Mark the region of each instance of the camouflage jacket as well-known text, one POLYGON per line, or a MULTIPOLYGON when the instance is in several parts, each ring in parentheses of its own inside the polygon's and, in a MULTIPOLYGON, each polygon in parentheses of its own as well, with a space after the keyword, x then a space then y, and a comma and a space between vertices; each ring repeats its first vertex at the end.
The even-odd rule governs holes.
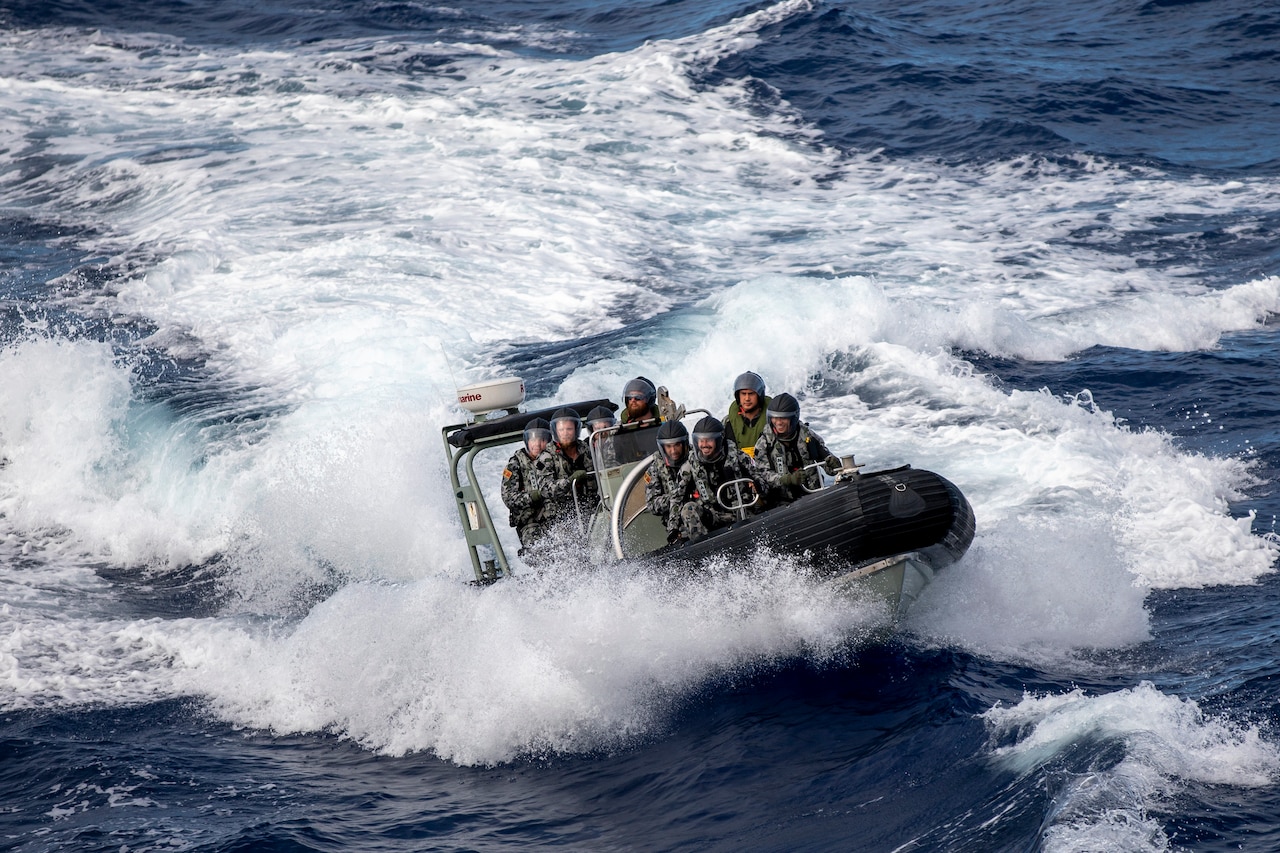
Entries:
MULTIPOLYGON (((815 462, 823 462, 830 454, 822 439, 805 424, 800 423, 796 440, 786 441, 778 439, 771 430, 766 430, 756 444, 754 459, 765 475, 774 493, 780 493, 784 500, 793 500, 806 493, 802 487, 783 487, 777 482, 780 476, 800 469, 815 462)), ((817 489, 823 485, 818 469, 808 468, 803 483, 810 489, 817 489)))
POLYGON ((503 480, 501 488, 501 498, 510 511, 510 523, 512 527, 520 527, 547 520, 547 499, 551 482, 551 456, 546 450, 535 459, 531 457, 526 449, 521 447, 509 460, 503 471, 503 480), (544 497, 535 503, 529 495, 535 490, 541 492, 544 497))
POLYGON ((659 450, 654 452, 644 478, 646 505, 650 513, 660 518, 668 530, 674 530, 678 521, 679 508, 685 500, 688 493, 690 484, 683 474, 684 466, 672 467, 666 464, 663 452, 659 450))
POLYGON ((559 517, 563 513, 573 513, 575 504, 573 482, 570 478, 575 471, 586 471, 590 476, 580 479, 577 487, 578 503, 584 513, 592 513, 599 500, 599 492, 594 475, 594 466, 587 441, 577 440, 577 459, 570 459, 557 444, 551 444, 542 456, 549 457, 547 468, 549 474, 548 497, 551 503, 550 510, 553 517, 559 517))
MULTIPOLYGON (((727 523, 737 518, 736 511, 728 509, 717 500, 717 490, 724 484, 734 480, 747 479, 755 488, 754 496, 747 483, 742 485, 742 500, 750 503, 755 496, 764 497, 769 487, 769 480, 748 455, 736 448, 732 443, 727 442, 725 456, 717 462, 707 463, 693 456, 682 467, 682 473, 688 480, 693 489, 686 500, 695 502, 718 523, 727 523)), ((724 490, 723 499, 732 505, 739 501, 738 490, 731 486, 724 490)), ((763 509, 763 500, 758 500, 746 510, 750 515, 763 509)))

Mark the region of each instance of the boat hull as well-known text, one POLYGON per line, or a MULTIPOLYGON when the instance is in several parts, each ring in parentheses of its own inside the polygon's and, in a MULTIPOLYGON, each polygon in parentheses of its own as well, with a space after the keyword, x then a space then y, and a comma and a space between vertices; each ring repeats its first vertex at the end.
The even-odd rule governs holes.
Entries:
POLYGON ((928 558, 915 552, 883 558, 868 560, 832 574, 822 584, 823 588, 856 601, 881 600, 895 619, 902 617, 934 577, 934 566, 928 558))
POLYGON ((932 579, 935 572, 957 561, 967 550, 976 531, 972 507, 957 487, 936 473, 908 466, 850 477, 789 504, 714 531, 697 541, 655 547, 655 525, 635 525, 643 534, 630 537, 635 559, 697 566, 706 562, 750 555, 765 549, 802 558, 831 590, 857 597, 870 595, 885 601, 895 615, 901 615, 932 579))
POLYGON ((697 541, 659 549, 656 553, 701 559, 716 554, 766 546, 783 553, 806 554, 816 561, 843 565, 915 551, 923 552, 935 568, 951 563, 964 554, 975 535, 972 507, 956 487, 938 474, 909 466, 857 476, 773 510, 724 527, 697 541))

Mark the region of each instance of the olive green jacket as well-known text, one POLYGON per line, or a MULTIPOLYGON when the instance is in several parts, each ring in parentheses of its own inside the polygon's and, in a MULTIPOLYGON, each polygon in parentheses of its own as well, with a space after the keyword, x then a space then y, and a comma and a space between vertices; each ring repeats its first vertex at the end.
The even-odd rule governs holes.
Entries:
POLYGON ((767 396, 761 400, 760 413, 753 419, 747 419, 740 411, 739 402, 735 399, 731 404, 724 420, 727 438, 749 455, 753 455, 755 447, 767 424, 766 413, 772 398, 767 396))

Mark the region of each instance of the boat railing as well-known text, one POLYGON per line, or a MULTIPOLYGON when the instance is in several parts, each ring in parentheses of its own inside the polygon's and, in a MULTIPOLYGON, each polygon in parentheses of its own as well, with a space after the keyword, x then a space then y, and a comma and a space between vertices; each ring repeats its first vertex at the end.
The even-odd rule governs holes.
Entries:
POLYGON ((722 483, 716 491, 715 499, 724 508, 738 515, 739 520, 745 519, 747 509, 759 503, 761 498, 756 489, 754 482, 749 478, 738 478, 722 483), (726 499, 725 490, 733 486, 736 500, 732 502, 726 499), (751 498, 750 502, 745 497, 743 487, 744 483, 748 488, 747 493, 751 498))
POLYGON ((822 476, 826 469, 823 463, 817 462, 813 462, 800 469, 806 472, 811 469, 818 471, 818 481, 819 485, 815 488, 811 488, 806 484, 807 477, 801 480, 799 485, 802 491, 809 494, 817 493, 824 490, 827 486, 822 476))
POLYGON ((851 454, 839 457, 842 467, 833 474, 827 469, 824 462, 813 462, 804 466, 800 469, 806 471, 813 468, 819 472, 819 487, 811 488, 802 480, 799 487, 806 493, 813 494, 824 490, 828 485, 822 476, 823 472, 832 476, 832 484, 841 483, 859 476, 859 470, 864 466, 853 461, 855 457, 851 454))
POLYGON ((581 505, 581 498, 579 488, 582 480, 574 480, 571 484, 571 492, 574 504, 575 516, 579 534, 585 538, 587 534, 587 527, 581 505))

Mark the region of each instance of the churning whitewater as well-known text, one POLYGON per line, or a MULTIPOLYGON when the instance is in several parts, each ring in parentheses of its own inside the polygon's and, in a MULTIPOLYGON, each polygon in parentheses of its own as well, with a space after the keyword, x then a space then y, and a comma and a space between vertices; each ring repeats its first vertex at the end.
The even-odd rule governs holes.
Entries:
MULTIPOLYGON (((473 849, 556 844, 576 849, 1155 850, 1264 849, 1279 843, 1272 638, 1279 631, 1275 318, 1280 312, 1280 163, 1265 102, 1280 95, 1263 59, 1280 19, 1242 4, 1090 4, 1066 20, 1049 4, 779 2, 762 4, 295 4, 257 8, 201 3, 96 10, 71 2, 0 10, 0 710, 6 756, 0 832, 17 850, 473 849), (771 553, 717 563, 699 577, 592 566, 573 553, 489 588, 474 587, 439 430, 462 419, 457 387, 509 374, 527 381, 529 408, 619 395, 628 378, 650 376, 684 404, 722 413, 743 370, 800 399, 803 416, 832 448, 876 469, 911 464, 956 482, 975 507, 978 537, 898 624, 872 602, 828 597, 799 562, 771 553), (1226 143, 1202 114, 1214 104, 1236 135, 1226 143)), ((477 460, 493 508, 505 456, 477 460)))

